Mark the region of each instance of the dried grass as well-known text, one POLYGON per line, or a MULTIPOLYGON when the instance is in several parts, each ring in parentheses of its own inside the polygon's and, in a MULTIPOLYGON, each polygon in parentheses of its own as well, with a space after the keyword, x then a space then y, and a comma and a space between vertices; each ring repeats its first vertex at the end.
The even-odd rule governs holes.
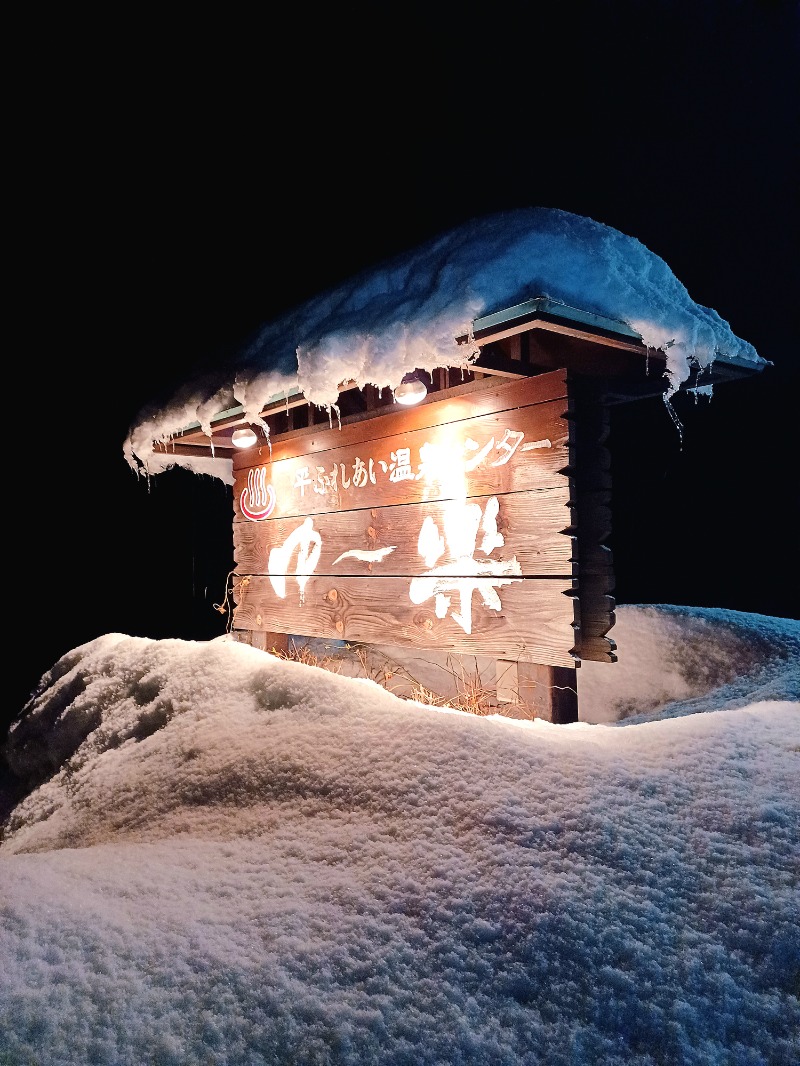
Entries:
POLYGON ((278 657, 286 660, 299 662, 308 665, 321 668, 333 673, 340 673, 342 666, 342 661, 340 657, 330 654, 320 654, 309 642, 297 644, 294 640, 290 640, 288 650, 275 649, 273 653, 278 657))
MULTIPOLYGON (((447 707, 479 716, 494 714, 499 711, 494 683, 486 685, 476 660, 473 668, 467 668, 463 661, 448 655, 444 669, 449 674, 450 682, 448 688, 456 690, 446 697, 425 685, 404 666, 383 655, 378 655, 373 647, 365 645, 347 645, 344 652, 358 662, 361 676, 368 678, 399 697, 435 707, 447 707)), ((289 650, 277 653, 279 657, 317 667, 336 673, 341 673, 344 663, 342 654, 320 654, 311 644, 290 642, 289 650)))

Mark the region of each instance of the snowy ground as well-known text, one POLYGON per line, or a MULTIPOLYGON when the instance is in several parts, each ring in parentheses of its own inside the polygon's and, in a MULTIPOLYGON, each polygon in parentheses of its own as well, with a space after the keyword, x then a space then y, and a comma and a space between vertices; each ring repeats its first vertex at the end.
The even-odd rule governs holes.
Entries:
POLYGON ((800 876, 800 623, 727 611, 631 606, 618 609, 619 664, 580 667, 581 721, 567 727, 436 710, 394 696, 370 682, 275 658, 225 639, 202 643, 106 635, 69 653, 56 664, 10 734, 7 760, 33 787, 7 820, 0 852, 0 1064, 415 1064, 795 1064, 800 1058, 800 876))

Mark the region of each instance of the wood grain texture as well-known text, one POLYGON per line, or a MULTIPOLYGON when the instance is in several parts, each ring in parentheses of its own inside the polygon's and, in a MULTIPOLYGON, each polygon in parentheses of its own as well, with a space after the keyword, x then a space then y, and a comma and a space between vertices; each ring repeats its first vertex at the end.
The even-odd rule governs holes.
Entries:
POLYGON ((564 401, 551 402, 477 417, 439 427, 384 436, 364 444, 333 448, 323 453, 310 453, 256 465, 253 475, 244 467, 236 471, 233 497, 235 522, 248 521, 243 511, 261 488, 274 492, 274 507, 266 521, 287 517, 435 500, 494 495, 562 485, 570 462, 570 423, 563 417, 564 401), (253 476, 260 479, 254 488, 253 476))
POLYGON ((614 662, 614 642, 606 635, 614 622, 612 559, 603 542, 610 532, 610 459, 604 442, 608 418, 594 396, 559 370, 463 395, 427 401, 418 408, 381 407, 374 417, 334 427, 316 425, 276 443, 270 458, 261 451, 235 457, 234 519, 235 599, 234 628, 486 655, 573 669, 582 658, 614 662), (496 517, 486 542, 478 522, 496 505, 496 517), (420 538, 423 527, 440 547, 429 557, 420 538))
MULTIPOLYGON (((417 545, 423 522, 433 522, 444 536, 450 520, 460 524, 463 505, 447 501, 364 509, 314 515, 313 527, 321 539, 321 554, 314 573, 341 576, 416 576, 428 569, 417 545), (346 554, 355 550, 363 553, 388 552, 383 558, 370 560, 346 554)), ((537 491, 517 492, 498 497, 496 526, 505 543, 491 548, 490 557, 497 562, 517 558, 523 576, 575 576, 577 564, 575 538, 567 533, 572 521, 568 480, 562 477, 560 486, 537 491)), ((297 517, 261 522, 237 522, 234 526, 234 556, 237 574, 270 574, 270 552, 273 556, 273 572, 291 574, 298 557, 293 554, 282 571, 275 570, 277 551, 299 526, 297 517)), ((468 501, 475 515, 486 513, 489 497, 468 501)), ((475 557, 481 558, 482 529, 477 531, 475 557)), ((453 562, 447 553, 442 561, 453 562)))
POLYGON ((451 609, 445 617, 437 617, 433 597, 422 603, 411 603, 407 578, 343 578, 313 575, 306 584, 303 597, 296 579, 287 581, 285 598, 277 595, 269 578, 257 576, 246 579, 234 578, 234 629, 300 633, 307 636, 343 640, 353 643, 390 643, 399 647, 493 656, 570 667, 577 665, 572 652, 576 619, 575 581, 555 578, 521 579, 497 589, 503 607, 499 612, 485 607, 480 591, 471 593, 471 633, 467 633, 452 615, 462 607, 458 592, 453 592, 451 609))

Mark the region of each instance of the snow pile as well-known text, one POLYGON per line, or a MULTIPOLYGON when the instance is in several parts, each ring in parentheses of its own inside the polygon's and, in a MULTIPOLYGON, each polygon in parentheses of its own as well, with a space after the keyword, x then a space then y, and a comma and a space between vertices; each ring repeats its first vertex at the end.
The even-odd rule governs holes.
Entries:
POLYGON ((719 354, 761 366, 766 362, 713 310, 695 303, 664 261, 635 239, 596 221, 557 209, 529 208, 480 218, 449 232, 322 295, 267 326, 226 365, 198 382, 190 382, 165 406, 143 411, 123 447, 130 466, 154 472, 153 441, 165 440, 195 420, 209 433, 212 415, 241 403, 248 419, 258 425, 260 410, 270 398, 298 387, 311 402, 326 407, 336 404, 339 384, 350 379, 360 386, 397 387, 406 371, 444 366, 467 367, 479 352, 474 344, 457 344, 458 337, 470 336, 474 319, 539 296, 623 322, 639 333, 646 345, 666 352, 667 397, 687 379, 692 366, 706 367, 719 354))
POLYGON ((13 811, 0 852, 0 1059, 16 1062, 136 1064, 372 1063, 625 1064, 797 1061, 799 946, 797 921, 800 713, 798 698, 798 623, 714 614, 666 607, 629 612, 640 634, 631 666, 597 666, 620 679, 625 693, 606 697, 632 714, 671 699, 672 717, 650 722, 561 726, 440 712, 395 697, 371 683, 280 660, 223 638, 205 643, 105 635, 56 662, 11 732, 7 758, 37 788, 13 811), (754 684, 784 695, 746 701, 718 650, 736 647, 750 677, 759 656, 766 667, 754 684), (661 667, 676 680, 683 671, 672 659, 690 642, 699 671, 707 647, 711 664, 701 680, 661 684, 661 667))
POLYGON ((664 605, 625 605, 617 608, 613 635, 618 644, 619 660, 610 670, 607 665, 584 660, 578 673, 581 720, 597 723, 623 721, 626 725, 718 709, 745 706, 756 701, 800 699, 800 622, 723 609, 664 605))

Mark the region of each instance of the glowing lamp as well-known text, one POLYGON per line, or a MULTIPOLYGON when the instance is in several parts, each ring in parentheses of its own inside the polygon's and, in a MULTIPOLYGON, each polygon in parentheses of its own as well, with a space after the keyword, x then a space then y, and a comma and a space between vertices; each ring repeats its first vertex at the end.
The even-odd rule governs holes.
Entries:
POLYGON ((250 426, 238 429, 233 432, 231 439, 234 446, 243 449, 253 446, 257 440, 257 436, 250 426))
POLYGON ((394 397, 397 402, 404 405, 413 405, 422 401, 427 396, 427 388, 424 382, 417 375, 415 371, 405 375, 400 383, 394 391, 394 397))

